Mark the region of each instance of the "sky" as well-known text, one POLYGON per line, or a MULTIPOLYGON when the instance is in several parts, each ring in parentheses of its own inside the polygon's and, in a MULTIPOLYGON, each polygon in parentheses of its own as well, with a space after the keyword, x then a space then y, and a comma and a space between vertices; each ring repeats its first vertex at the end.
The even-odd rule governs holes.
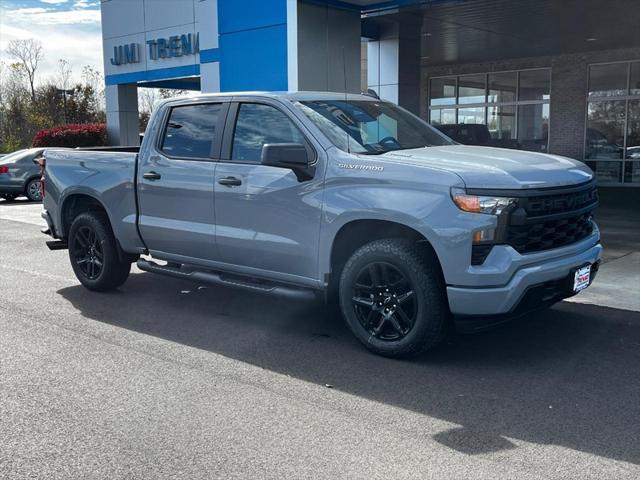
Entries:
POLYGON ((74 79, 79 81, 83 65, 90 65, 103 73, 102 47, 100 19, 100 0, 0 0, 0 60, 5 62, 9 60, 5 52, 8 42, 15 39, 37 38, 43 43, 44 59, 37 74, 40 81, 56 78, 58 59, 64 59, 70 62, 74 79))

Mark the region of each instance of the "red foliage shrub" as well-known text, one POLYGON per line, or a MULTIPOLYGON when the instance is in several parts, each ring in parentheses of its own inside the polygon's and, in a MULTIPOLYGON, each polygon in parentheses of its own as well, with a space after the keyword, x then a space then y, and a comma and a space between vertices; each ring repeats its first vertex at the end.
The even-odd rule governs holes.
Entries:
POLYGON ((40 130, 35 136, 33 142, 33 147, 68 147, 72 148, 79 147, 85 147, 102 146, 106 145, 107 138, 106 133, 106 125, 101 123, 95 123, 93 124, 70 124, 58 127, 40 130))

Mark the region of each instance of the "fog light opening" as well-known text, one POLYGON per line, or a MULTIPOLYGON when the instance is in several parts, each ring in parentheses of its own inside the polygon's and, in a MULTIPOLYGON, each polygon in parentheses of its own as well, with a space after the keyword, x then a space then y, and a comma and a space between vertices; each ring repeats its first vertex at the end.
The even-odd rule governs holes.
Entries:
POLYGON ((495 228, 480 230, 473 232, 473 242, 477 244, 482 243, 493 241, 495 238, 495 228))

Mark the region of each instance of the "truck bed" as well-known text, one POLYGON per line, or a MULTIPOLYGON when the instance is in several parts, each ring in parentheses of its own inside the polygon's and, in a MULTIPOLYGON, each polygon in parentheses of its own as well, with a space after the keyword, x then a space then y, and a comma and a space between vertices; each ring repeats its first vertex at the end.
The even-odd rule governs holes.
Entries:
POLYGON ((64 215, 69 206, 81 196, 86 195, 98 200, 103 206, 108 215, 115 235, 125 250, 135 251, 142 247, 142 243, 138 235, 136 226, 137 210, 135 179, 138 147, 100 147, 84 149, 47 149, 44 154, 46 159, 46 195, 44 201, 44 207, 54 224, 56 233, 60 237, 64 235, 66 225, 64 215))

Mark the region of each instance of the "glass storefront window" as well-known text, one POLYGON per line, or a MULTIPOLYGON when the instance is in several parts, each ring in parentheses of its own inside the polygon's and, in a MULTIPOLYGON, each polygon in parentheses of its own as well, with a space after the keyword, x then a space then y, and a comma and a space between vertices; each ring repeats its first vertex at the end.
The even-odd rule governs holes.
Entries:
MULTIPOLYGON (((549 111, 551 68, 541 68, 533 70, 494 72, 436 78, 430 79, 429 120, 434 125, 438 125, 444 131, 457 132, 456 135, 462 136, 463 127, 444 129, 443 125, 487 124, 488 134, 485 130, 483 139, 475 135, 469 135, 469 142, 458 140, 464 143, 483 145, 489 144, 506 148, 523 149, 541 152, 546 152, 548 148, 549 111)), ((468 128, 469 132, 480 130, 468 128)))
POLYGON ((631 65, 630 76, 630 80, 629 91, 630 95, 640 95, 640 62, 633 62, 631 65))
POLYGON ((452 105, 456 103, 456 77, 447 77, 443 78, 435 78, 430 81, 430 105, 434 106, 441 105, 452 105))
POLYGON ((627 85, 628 63, 613 63, 615 64, 597 65, 592 65, 589 69, 589 97, 603 97, 627 95, 627 85))
POLYGON ((517 72, 500 72, 498 73, 490 73, 488 76, 488 102, 494 103, 513 102, 516 100, 517 77, 517 72))
POLYGON ((487 125, 492 138, 493 139, 508 140, 515 139, 515 129, 516 125, 515 118, 515 106, 494 106, 489 108, 487 125))
POLYGON ((521 71, 519 74, 519 80, 518 99, 521 101, 548 100, 550 91, 550 69, 541 69, 539 70, 521 71))
POLYGON ((600 161, 590 163, 601 184, 640 184, 640 61, 593 65, 589 66, 589 87, 585 149, 585 159, 597 159, 600 161))
POLYGON ((640 183, 640 161, 629 161, 625 163, 624 180, 625 183, 640 183))
POLYGON ((622 170, 622 162, 608 161, 586 162, 585 163, 592 169, 600 183, 620 183, 622 170))
POLYGON ((485 112, 487 110, 483 107, 473 107, 471 108, 462 108, 458 109, 458 124, 485 124, 485 112))
POLYGON ((460 76, 458 80, 458 92, 459 98, 458 103, 463 104, 485 103, 486 81, 486 76, 484 75, 472 75, 460 76))
POLYGON ((456 124, 456 109, 434 109, 430 111, 430 121, 432 125, 437 125, 456 124))
POLYGON ((630 159, 640 160, 640 99, 636 100, 629 100, 628 105, 627 131, 626 144, 626 154, 625 158, 630 159))
POLYGON ((522 149, 525 150, 540 152, 546 152, 548 143, 549 111, 549 104, 531 104, 529 105, 520 105, 518 108, 518 141, 522 149))
POLYGON ((621 159, 624 142, 625 101, 600 101, 589 103, 588 109, 585 151, 585 158, 590 159, 621 159))

